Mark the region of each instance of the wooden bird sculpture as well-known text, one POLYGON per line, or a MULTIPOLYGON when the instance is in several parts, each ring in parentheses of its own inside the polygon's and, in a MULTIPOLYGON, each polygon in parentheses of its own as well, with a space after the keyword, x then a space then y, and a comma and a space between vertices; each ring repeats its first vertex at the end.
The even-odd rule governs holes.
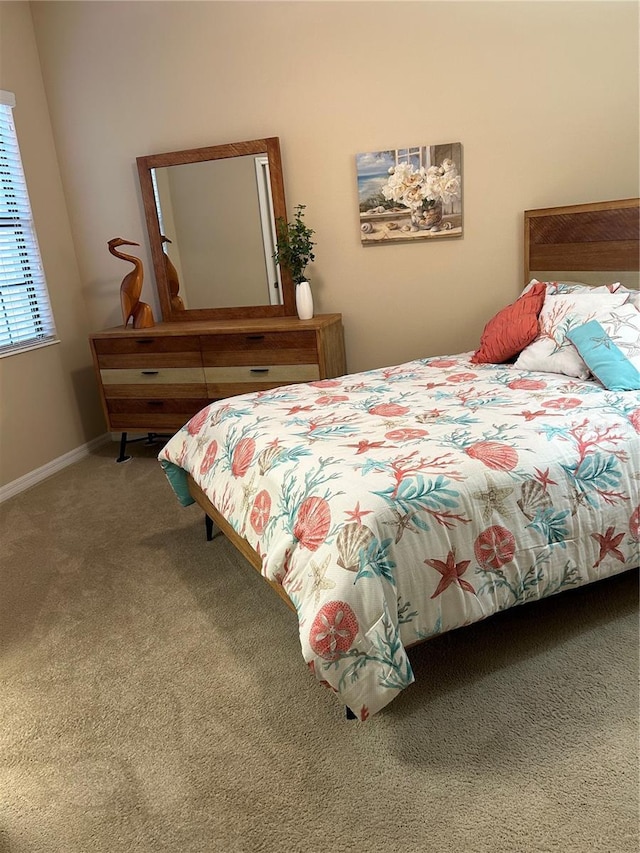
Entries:
POLYGON ((150 327, 155 325, 151 306, 146 303, 139 301, 143 283, 143 265, 141 260, 137 257, 117 251, 117 247, 124 245, 138 246, 138 243, 118 237, 108 241, 109 252, 116 257, 131 262, 135 267, 123 278, 120 290, 124 326, 126 327, 130 318, 133 318, 133 328, 138 329, 150 327))
MULTIPOLYGON (((165 268, 170 297, 170 302, 172 310, 180 311, 185 310, 182 298, 178 295, 180 286, 180 283, 177 271, 168 254, 163 251, 164 257, 165 268)), ((173 241, 161 234, 161 243, 170 243, 173 241)))

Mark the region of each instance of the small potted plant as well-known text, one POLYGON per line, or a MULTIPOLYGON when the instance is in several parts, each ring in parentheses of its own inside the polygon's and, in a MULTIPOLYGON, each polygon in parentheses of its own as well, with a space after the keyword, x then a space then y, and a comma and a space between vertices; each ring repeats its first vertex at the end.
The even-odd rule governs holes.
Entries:
POLYGON ((316 259, 312 248, 316 245, 312 238, 315 232, 303 222, 306 205, 298 204, 293 222, 287 222, 284 218, 279 218, 276 223, 277 239, 277 248, 273 255, 274 260, 281 266, 289 270, 296 287, 296 306, 300 319, 311 319, 313 315, 313 300, 309 282, 305 277, 305 272, 307 265, 316 259))

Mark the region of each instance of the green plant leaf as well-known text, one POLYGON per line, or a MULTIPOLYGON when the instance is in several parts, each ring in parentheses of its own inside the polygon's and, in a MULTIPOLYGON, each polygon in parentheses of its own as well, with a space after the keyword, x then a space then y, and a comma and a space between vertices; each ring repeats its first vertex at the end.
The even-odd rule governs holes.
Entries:
POLYGON ((315 232, 303 222, 306 206, 299 203, 296 207, 295 216, 293 222, 288 222, 281 216, 276 222, 277 249, 273 254, 274 260, 282 267, 288 269, 296 285, 305 279, 305 272, 307 265, 315 260, 313 248, 316 244, 312 239, 315 232))

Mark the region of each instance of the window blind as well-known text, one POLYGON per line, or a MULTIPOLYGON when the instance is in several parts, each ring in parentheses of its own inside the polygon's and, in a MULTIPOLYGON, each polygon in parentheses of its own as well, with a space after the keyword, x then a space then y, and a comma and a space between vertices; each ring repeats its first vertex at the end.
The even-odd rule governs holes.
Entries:
POLYGON ((55 329, 48 296, 14 124, 12 110, 15 105, 15 99, 12 93, 0 90, 0 356, 41 345, 56 340, 55 329))

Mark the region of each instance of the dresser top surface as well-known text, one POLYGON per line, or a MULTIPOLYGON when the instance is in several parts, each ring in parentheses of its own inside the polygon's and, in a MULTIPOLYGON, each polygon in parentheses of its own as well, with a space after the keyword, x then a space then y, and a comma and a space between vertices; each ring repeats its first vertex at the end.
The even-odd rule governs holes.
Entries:
POLYGON ((103 338, 129 336, 139 338, 158 336, 224 334, 239 333, 317 330, 341 321, 341 314, 334 313, 314 316, 311 320, 301 320, 294 316, 271 318, 253 318, 232 320, 159 322, 152 327, 141 329, 119 326, 92 333, 91 338, 103 338))

